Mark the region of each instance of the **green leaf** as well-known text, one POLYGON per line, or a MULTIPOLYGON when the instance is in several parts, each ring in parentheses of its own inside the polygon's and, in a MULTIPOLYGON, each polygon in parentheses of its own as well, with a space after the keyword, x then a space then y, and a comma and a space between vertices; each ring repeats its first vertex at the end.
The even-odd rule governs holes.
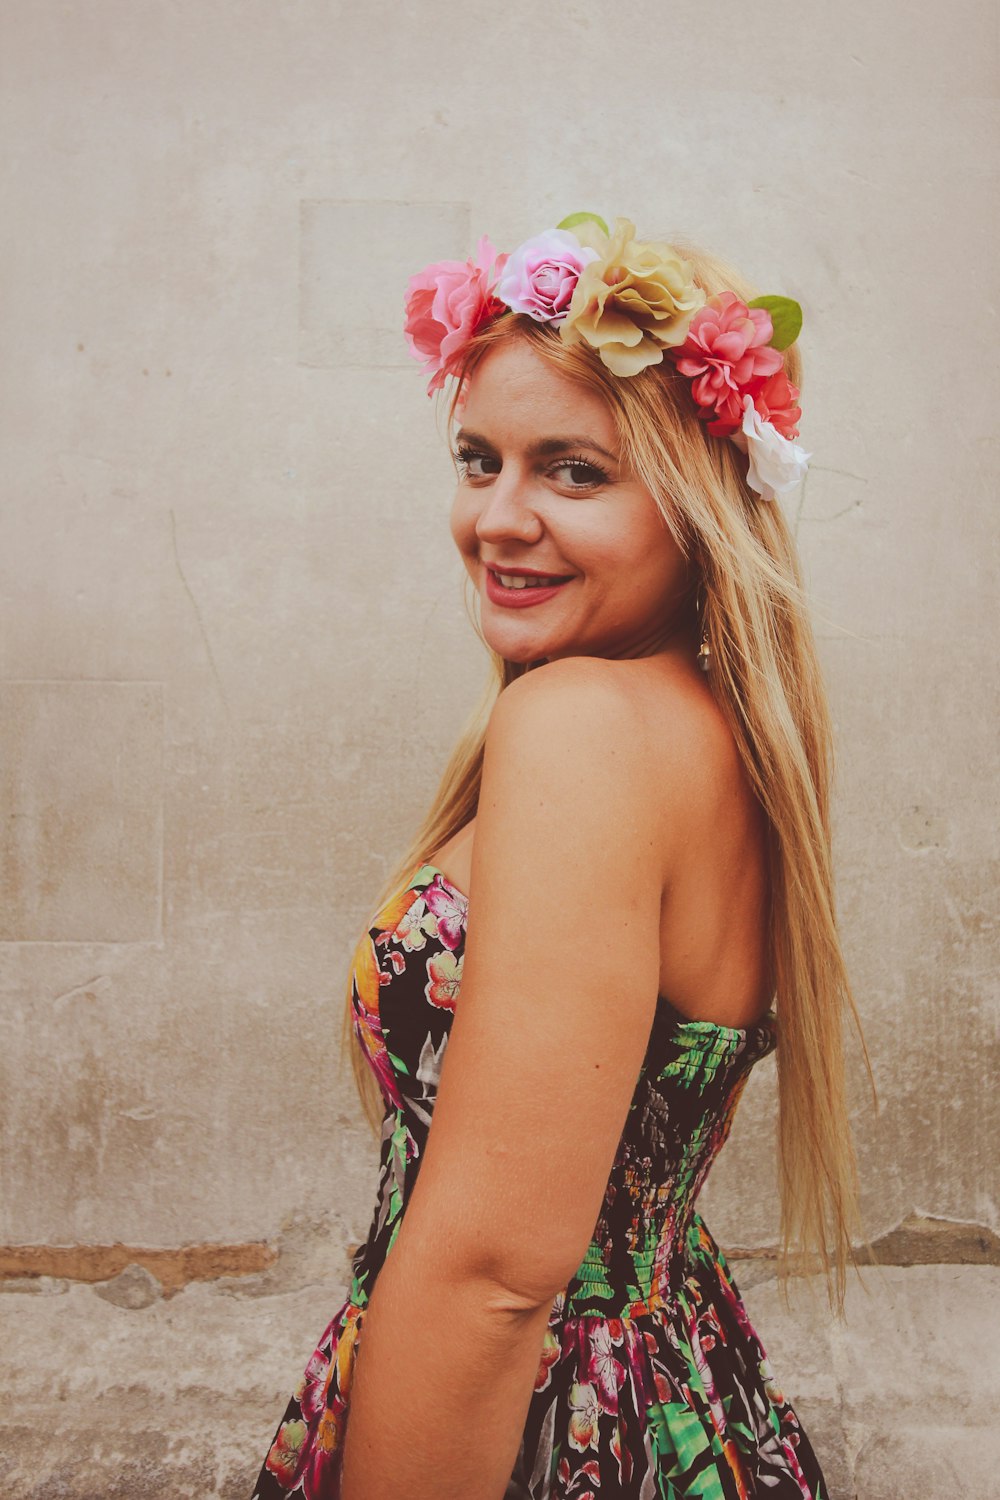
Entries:
POLYGON ((762 308, 767 310, 771 317, 774 331, 771 346, 780 351, 790 346, 799 335, 802 325, 802 310, 800 304, 793 299, 775 295, 764 295, 748 303, 749 308, 762 308))
POLYGON ((606 222, 597 214, 586 212, 580 212, 569 215, 556 226, 558 230, 567 230, 571 231, 578 225, 588 222, 595 222, 606 236, 610 233, 606 222))

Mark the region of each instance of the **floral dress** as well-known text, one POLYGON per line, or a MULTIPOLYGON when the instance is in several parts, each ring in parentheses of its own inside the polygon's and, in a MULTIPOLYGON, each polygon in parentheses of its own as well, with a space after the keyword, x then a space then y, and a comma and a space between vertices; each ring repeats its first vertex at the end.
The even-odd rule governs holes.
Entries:
MULTIPOLYGON (((806 1435, 775 1381, 724 1257, 694 1207, 698 1191, 726 1136, 751 1067, 777 1043, 771 1019, 743 1030, 684 1018, 661 997, 591 1243, 572 1279, 552 1302, 528 1416, 504 1500, 828 1500, 829 1493, 806 1435)), ((440 1071, 461 981, 468 899, 429 863, 381 911, 355 953, 352 986, 355 1028, 385 1100, 378 1192, 368 1237, 354 1256, 350 1292, 319 1341, 268 1451, 253 1500, 296 1495, 308 1500, 336 1500, 354 1364, 363 1339, 364 1313, 378 1273, 398 1233, 427 1142, 440 1071)))

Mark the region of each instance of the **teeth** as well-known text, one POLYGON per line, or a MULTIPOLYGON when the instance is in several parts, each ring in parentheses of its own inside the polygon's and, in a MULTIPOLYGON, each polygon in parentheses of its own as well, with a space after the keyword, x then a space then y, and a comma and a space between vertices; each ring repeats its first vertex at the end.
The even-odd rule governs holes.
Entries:
POLYGON ((559 578, 552 577, 528 578, 523 576, 507 575, 498 572, 498 577, 503 586, 515 589, 521 589, 527 587, 538 587, 549 586, 560 582, 559 578))

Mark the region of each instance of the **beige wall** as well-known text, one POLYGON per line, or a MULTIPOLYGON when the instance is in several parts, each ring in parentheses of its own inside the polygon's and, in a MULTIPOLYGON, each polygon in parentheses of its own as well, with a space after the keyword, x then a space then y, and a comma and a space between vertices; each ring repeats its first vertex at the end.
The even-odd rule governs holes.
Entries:
MULTIPOLYGON (((804 302, 804 442, 815 458, 796 516, 840 738, 837 839, 845 935, 884 1105, 877 1127, 857 1086, 859 1146, 872 1236, 916 1212, 997 1228, 997 576, 995 291, 996 29, 990 6, 956 0, 945 24, 904 5, 587 4, 337 5, 308 0, 6 2, 4 12, 3 488, 0 516, 0 714, 3 1193, 0 1245, 177 1245, 273 1241, 290 1219, 319 1221, 338 1251, 367 1228, 375 1156, 337 1062, 343 967, 368 903, 423 806, 484 673, 446 531, 450 463, 399 328, 404 279, 430 258, 465 255, 483 231, 505 248, 578 208, 631 216, 644 233, 683 232, 732 258, 759 284, 804 302)), ((756 1247, 773 1239, 772 1076, 762 1067, 706 1197, 723 1242, 756 1247)))

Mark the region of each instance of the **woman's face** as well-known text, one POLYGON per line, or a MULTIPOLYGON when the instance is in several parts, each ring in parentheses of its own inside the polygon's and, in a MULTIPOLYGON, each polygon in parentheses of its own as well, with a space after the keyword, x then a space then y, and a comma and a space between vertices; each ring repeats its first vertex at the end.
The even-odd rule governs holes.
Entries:
POLYGON ((612 415, 602 397, 557 371, 524 342, 510 342, 487 352, 471 378, 456 445, 460 478, 452 510, 451 531, 480 597, 482 630, 488 644, 507 661, 522 662, 571 656, 638 657, 661 650, 676 632, 690 584, 689 569, 648 491, 622 466, 612 415))

